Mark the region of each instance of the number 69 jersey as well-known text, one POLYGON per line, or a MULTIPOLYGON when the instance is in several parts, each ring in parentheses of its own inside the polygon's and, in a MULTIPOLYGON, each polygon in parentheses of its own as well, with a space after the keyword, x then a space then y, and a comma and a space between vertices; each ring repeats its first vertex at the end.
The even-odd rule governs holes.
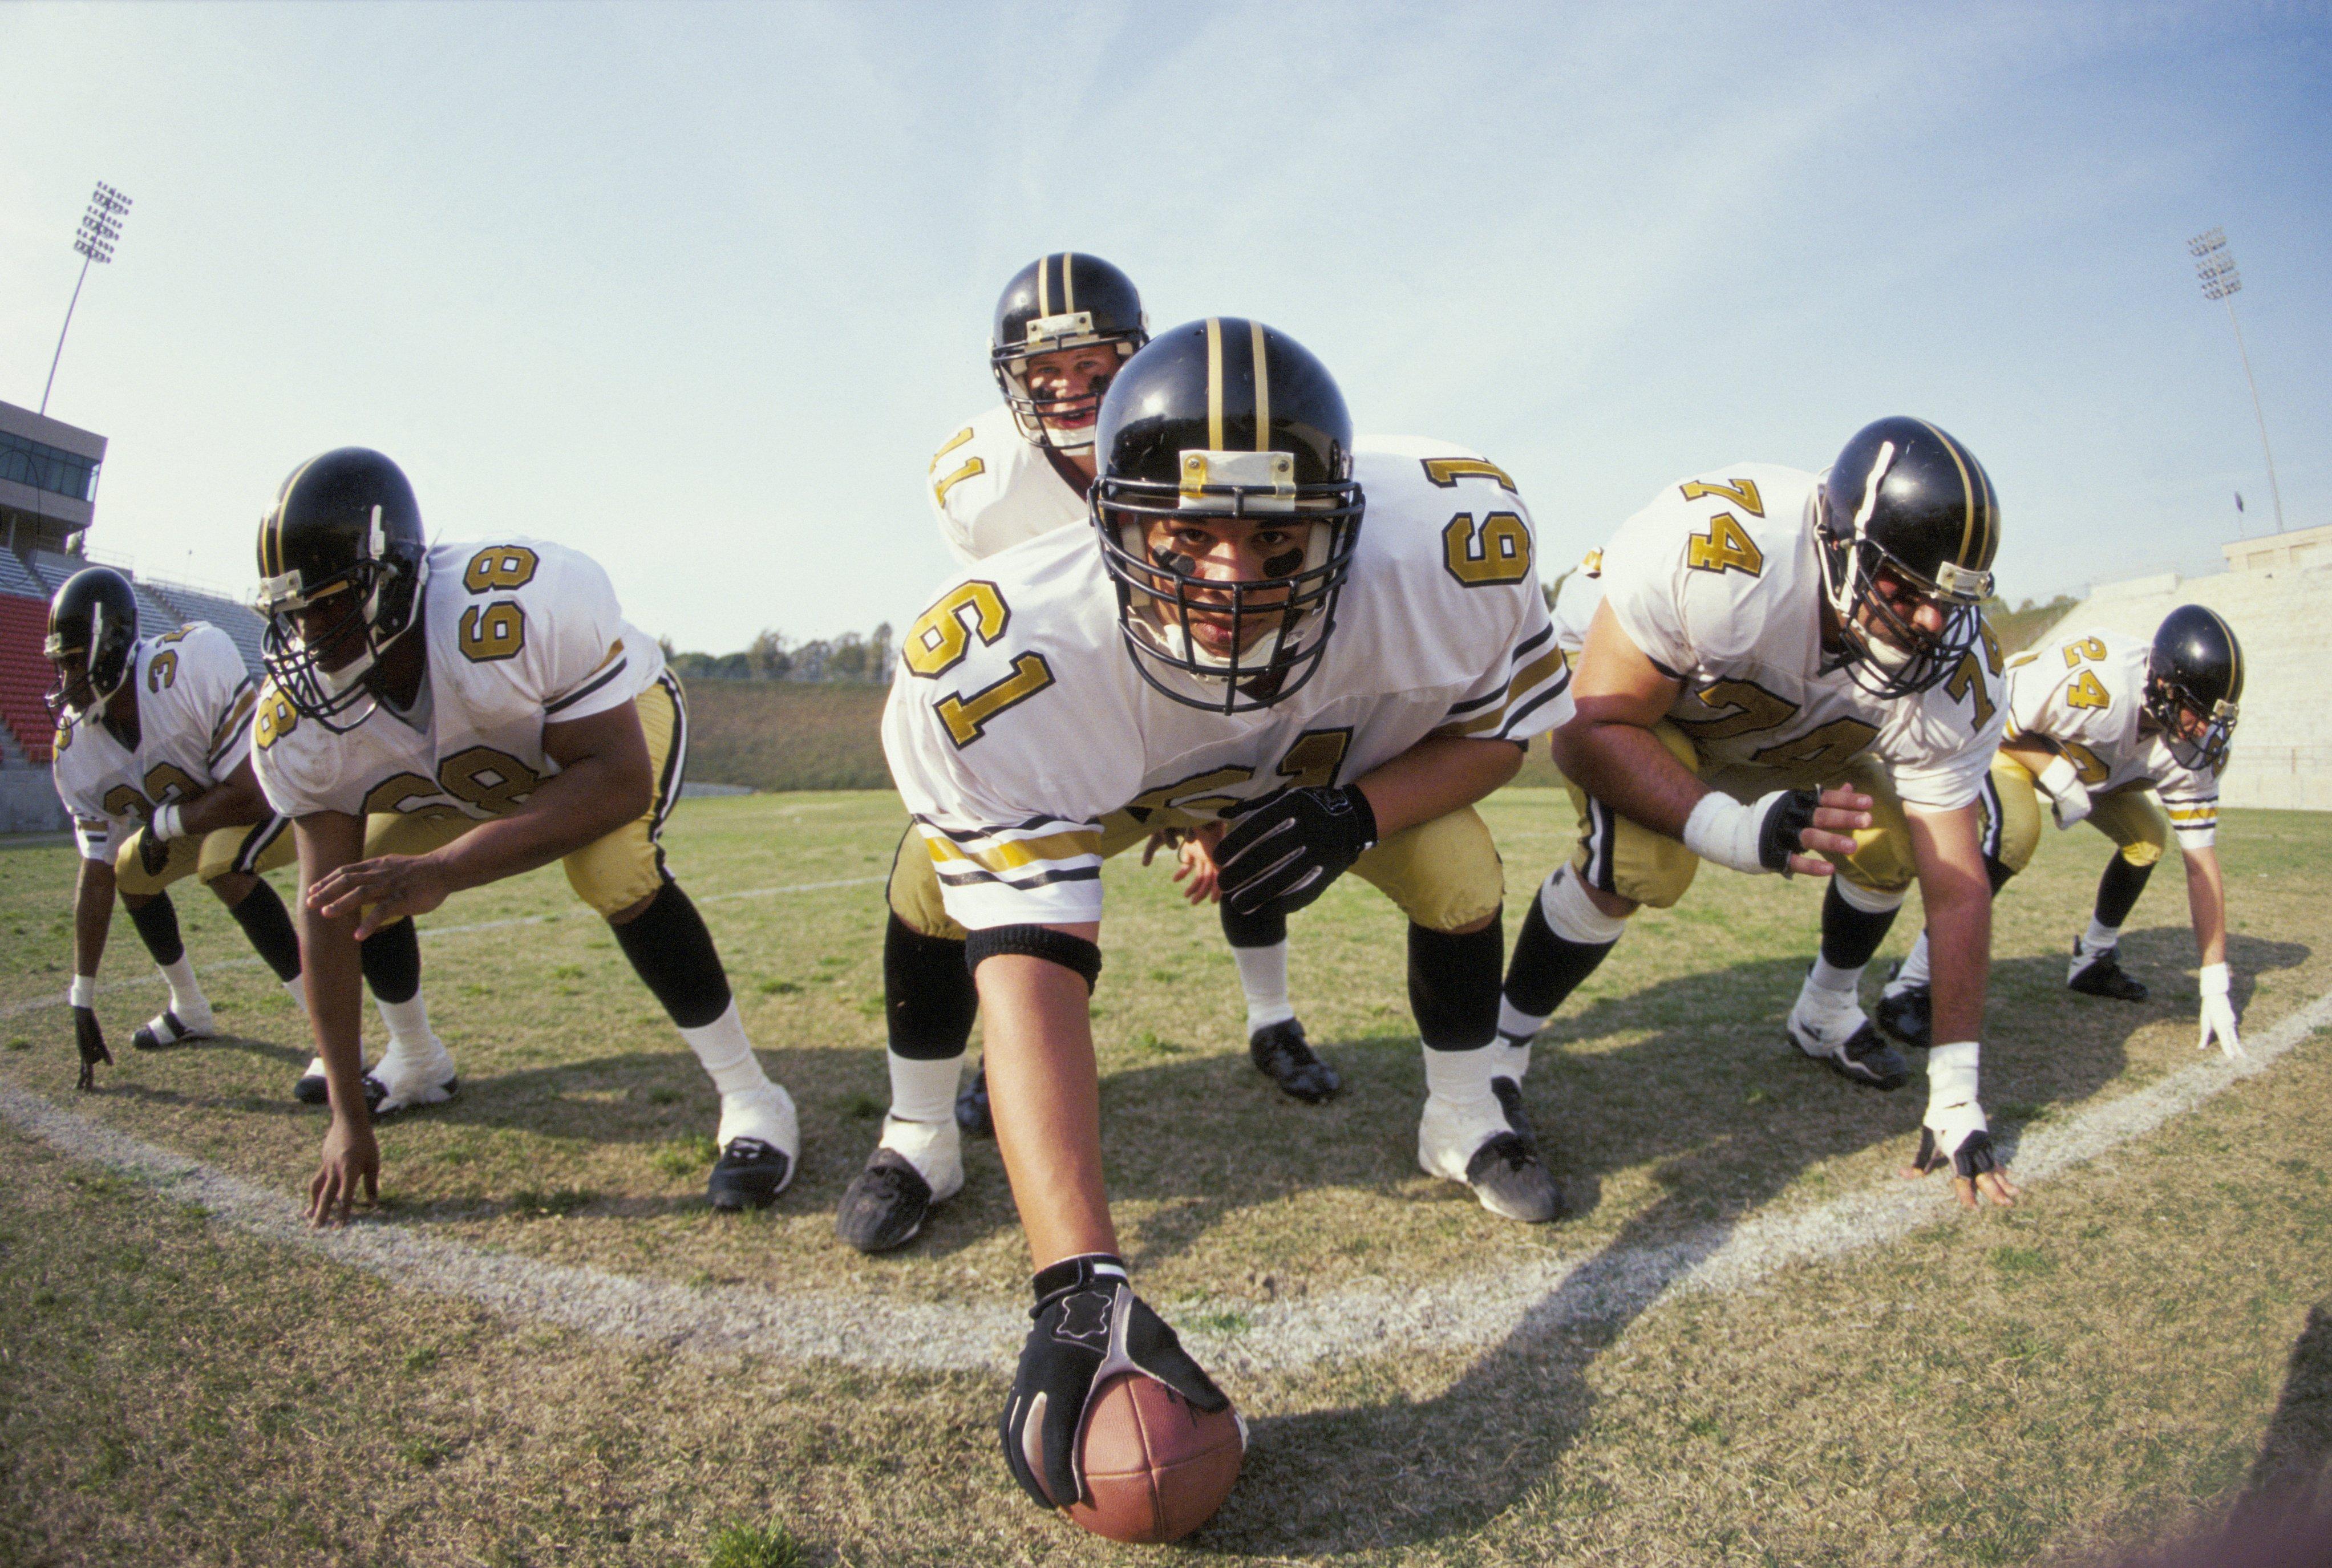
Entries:
MULTIPOLYGON (((1819 476, 1787 467, 1741 464, 1667 486, 1623 525, 1600 554, 1602 598, 1635 647, 1683 686, 1668 717, 1699 750, 1704 777, 1737 769, 1771 770, 1802 779, 1834 779, 1846 763, 1868 750, 1883 760, 1905 805, 1935 811, 1954 810, 1976 799, 2005 722, 2002 655, 1989 628, 1950 676, 1928 691, 1892 699, 1872 696, 1844 670, 1825 667, 1821 634, 1823 587, 1811 508, 1819 476)), ((1572 638, 1582 638, 1591 607, 1566 592, 1562 611, 1572 638)))
POLYGON ((2140 734, 2150 642, 2100 629, 2052 642, 2009 659, 2008 741, 2031 736, 2050 740, 2077 769, 2082 784, 2096 795, 2139 783, 2154 786, 2184 850, 2198 850, 2214 846, 2220 780, 2216 770, 2189 768, 2174 754, 2162 734, 2140 734))
POLYGON ((589 557, 551 542, 523 538, 486 544, 440 543, 429 549, 419 635, 425 639, 426 675, 422 697, 406 717, 378 703, 354 729, 339 735, 301 717, 272 683, 263 689, 253 729, 255 770, 272 807, 286 815, 456 810, 479 820, 508 813, 558 768, 541 751, 544 723, 578 719, 631 702, 664 668, 659 645, 623 619, 610 579, 589 557))
POLYGON ((1102 818, 1123 808, 1166 823, 1235 817, 1255 801, 1289 788, 1350 783, 1434 733, 1524 741, 1570 716, 1569 680, 1538 584, 1529 514, 1505 473, 1458 447, 1404 437, 1356 442, 1354 465, 1367 510, 1320 666, 1281 703, 1237 715, 1190 707, 1153 689, 1133 664, 1119 623, 1118 597, 1090 527, 1065 528, 1003 550, 950 584, 906 635, 884 719, 884 748, 896 782, 931 850, 949 914, 967 928, 1099 919, 1102 818))
POLYGON ((60 797, 73 815, 82 858, 110 862, 121 839, 162 803, 189 799, 235 771, 249 752, 254 701, 252 684, 236 646, 223 630, 198 621, 163 636, 140 639, 131 653, 129 677, 137 693, 140 736, 135 751, 122 747, 102 723, 89 719, 62 725, 56 733, 52 773, 60 797))

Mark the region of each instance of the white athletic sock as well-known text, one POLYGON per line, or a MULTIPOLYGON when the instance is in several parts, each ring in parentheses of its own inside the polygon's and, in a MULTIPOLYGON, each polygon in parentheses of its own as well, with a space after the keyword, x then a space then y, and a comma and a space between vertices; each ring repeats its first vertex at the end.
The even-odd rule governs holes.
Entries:
POLYGON ((770 1086, 770 1083, 755 1056, 742 1026, 741 1014, 733 999, 724 1012, 710 1024, 693 1028, 681 1028, 680 1032, 722 1095, 770 1086))
POLYGON ((1526 1037, 1519 1046, 1501 1037, 1485 1048, 1496 1058, 1491 1076, 1511 1079, 1519 1085, 1526 1076, 1532 1060, 1532 1045, 1526 1037))
POLYGON ((2081 944, 2087 951, 2093 954, 2108 952, 2117 945, 2120 928, 2104 926, 2093 915, 2087 931, 2081 938, 2081 944))
POLYGON ((1834 967, 1819 953, 1808 976, 1804 989, 1810 991, 1814 990, 1853 996, 1858 990, 1863 966, 1858 966, 1850 970, 1834 967))
POLYGON ((1509 1043, 1519 1039, 1526 1052, 1529 1042, 1546 1022, 1546 1017, 1524 1014, 1515 1008, 1511 1001, 1502 995, 1497 1029, 1502 1039, 1509 1043))
POLYGON ((1496 1075, 1503 1054, 1488 1047, 1457 1051, 1441 1051, 1421 1043, 1428 1093, 1465 1112, 1496 1106, 1490 1083, 1496 1075))
POLYGON ((962 1061, 961 1056, 940 1060, 918 1060, 906 1058, 894 1052, 886 1052, 891 1088, 891 1115, 899 1121, 926 1123, 946 1121, 952 1126, 953 1104, 960 1085, 962 1061))
POLYGON ((158 966, 168 985, 170 995, 169 1010, 189 1024, 207 1023, 211 1016, 211 1007, 196 979, 190 960, 182 952, 181 958, 172 964, 158 966))
POLYGON ((303 1019, 307 1015, 303 977, 296 977, 292 980, 282 982, 284 991, 303 1019))
POLYGON ((1885 988, 1885 995, 1895 996, 1912 990, 1927 989, 1930 985, 1929 946, 1927 933, 1923 930, 1902 963, 1896 976, 1885 988))
POLYGON ((425 994, 417 989, 413 997, 402 1003, 390 1003, 376 998, 377 1008, 389 1032, 388 1054, 397 1053, 401 1047, 422 1047, 432 1038, 425 994))
POLYGON ((1294 1018, 1296 1015, 1288 999, 1287 943, 1284 942, 1266 947, 1231 947, 1247 1004, 1247 1026, 1250 1035, 1269 1026, 1294 1018))

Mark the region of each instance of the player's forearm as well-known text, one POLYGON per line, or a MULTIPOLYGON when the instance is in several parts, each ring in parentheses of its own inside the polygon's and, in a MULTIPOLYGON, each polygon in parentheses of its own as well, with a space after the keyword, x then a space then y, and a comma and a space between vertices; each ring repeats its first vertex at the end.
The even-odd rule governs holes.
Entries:
POLYGON ((236 774, 180 804, 179 835, 194 837, 218 829, 254 825, 265 819, 271 812, 262 791, 247 765, 236 774))
POLYGON ((1355 782, 1368 799, 1381 838, 1477 802, 1511 780, 1520 769, 1524 750, 1511 741, 1453 736, 1428 737, 1355 782))
POLYGON ((2184 859, 2191 917, 2200 961, 2205 966, 2225 962, 2226 951, 2223 877, 2213 849, 2185 853, 2184 859))
POLYGON ((1553 733, 1554 760, 1566 779, 1622 815, 1663 836, 1681 839, 1687 819, 1709 790, 1645 725, 1597 713, 1594 698, 1582 701, 1575 717, 1553 733))
POLYGON ((632 779, 605 759, 584 758, 539 785, 521 808, 510 815, 483 823, 431 856, 446 875, 452 892, 477 886, 545 865, 590 844, 645 813, 653 800, 653 784, 646 778, 632 779))
POLYGON ((1934 1040, 1943 1043, 1981 1039, 1990 955, 1992 894, 1977 835, 1974 806, 1949 814, 1907 813, 1926 915, 1931 956, 1934 1040))
MULTIPOLYGON (((1118 1251, 1103 1176, 1097 1079, 1085 983, 1075 972, 1045 959, 1006 953, 982 961, 976 976, 986 1027, 986 1068, 998 1140, 1036 1268, 1080 1254, 1118 1251)), ((1093 927, 1065 928, 1090 936, 1093 927)))
MULTIPOLYGON (((323 915, 303 898, 299 901, 302 983, 318 1053, 323 1063, 335 1116, 369 1124, 361 1084, 361 962, 355 933, 357 916, 353 911, 338 917, 323 915)), ((312 886, 330 872, 355 859, 362 848, 363 819, 334 812, 298 819, 294 826, 304 884, 312 886)))
POLYGON ((110 863, 82 859, 76 884, 74 916, 74 973, 95 976, 106 944, 115 894, 115 876, 110 863))

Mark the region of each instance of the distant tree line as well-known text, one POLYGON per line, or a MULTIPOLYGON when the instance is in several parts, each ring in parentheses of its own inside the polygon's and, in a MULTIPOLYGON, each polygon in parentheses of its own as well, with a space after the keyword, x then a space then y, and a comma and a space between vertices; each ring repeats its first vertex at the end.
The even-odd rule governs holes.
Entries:
POLYGON ((797 643, 775 628, 763 630, 744 650, 722 655, 676 651, 668 637, 661 640, 668 664, 683 679, 702 678, 776 682, 888 684, 895 654, 893 627, 885 621, 866 635, 848 631, 833 639, 817 638, 797 643))

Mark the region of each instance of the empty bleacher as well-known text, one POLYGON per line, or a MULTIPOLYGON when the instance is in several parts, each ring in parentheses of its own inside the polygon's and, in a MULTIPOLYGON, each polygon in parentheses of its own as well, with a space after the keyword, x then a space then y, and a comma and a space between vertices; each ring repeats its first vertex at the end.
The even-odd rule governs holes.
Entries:
POLYGON ((0 595, 0 720, 18 750, 32 763, 45 765, 50 757, 53 732, 43 698, 53 680, 51 668, 42 650, 46 628, 46 599, 12 593, 0 595))
POLYGON ((46 599, 49 593, 41 581, 12 550, 0 549, 0 594, 46 599))

